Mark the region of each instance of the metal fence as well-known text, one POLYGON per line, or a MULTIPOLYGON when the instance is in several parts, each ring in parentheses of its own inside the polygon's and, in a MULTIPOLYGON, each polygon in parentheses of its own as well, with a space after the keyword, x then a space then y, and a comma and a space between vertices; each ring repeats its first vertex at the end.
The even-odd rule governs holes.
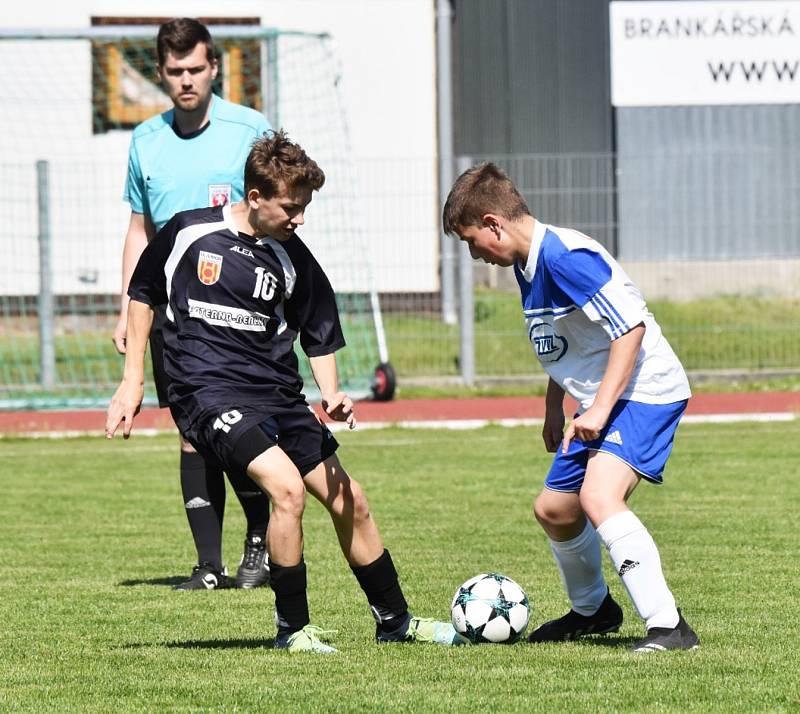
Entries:
MULTIPOLYGON (((451 378, 468 382, 480 379, 541 374, 525 335, 512 271, 461 259, 458 323, 443 323, 437 261, 440 228, 435 187, 436 163, 430 159, 375 160, 347 163, 348 180, 357 182, 344 193, 324 189, 309 214, 309 230, 318 216, 339 215, 334 205, 363 195, 358 227, 337 223, 332 234, 312 236, 326 269, 361 261, 379 289, 389 355, 402 387, 403 380, 451 378)), ((104 185, 92 194, 92 226, 102 214, 106 229, 101 232, 85 230, 80 207, 63 204, 62 187, 74 196, 72 178, 110 177, 121 173, 120 162, 105 160, 59 167, 43 186, 41 168, 0 163, 0 176, 29 178, 28 198, 0 202, 6 217, 0 243, 7 267, 0 288, 0 398, 7 408, 29 406, 44 393, 68 394, 79 401, 102 402, 112 390, 123 366, 110 341, 118 302, 119 265, 126 215, 118 193, 104 185), (53 317, 46 325, 39 317, 49 313, 53 317)), ((753 213, 740 231, 752 236, 745 256, 732 256, 723 230, 707 224, 698 227, 697 239, 705 241, 703 260, 675 250, 685 243, 685 222, 669 216, 656 195, 638 206, 641 246, 634 259, 618 258, 642 289, 672 345, 689 370, 786 371, 800 369, 800 234, 796 220, 784 220, 765 231, 761 213, 753 213), (648 225, 673 230, 675 240, 648 241, 648 225)), ((618 160, 613 154, 473 157, 460 166, 489 157, 504 167, 519 185, 535 215, 543 222, 577 228, 618 251, 620 233, 628 228, 620 217, 620 187, 611 182, 618 160)), ((797 218, 800 193, 796 172, 781 172, 789 183, 782 191, 761 196, 762 211, 797 218)), ((770 157, 777 167, 800 161, 798 153, 770 157)), ((723 166, 725 154, 707 151, 703 162, 723 166)), ((360 294, 358 285, 339 287, 346 301, 360 294)), ((335 163, 325 167, 335 176, 338 170, 335 163)))
MULTIPOLYGON (((726 144, 687 151, 654 151, 639 155, 629 150, 623 157, 611 153, 461 157, 461 168, 489 159, 503 167, 519 187, 535 216, 543 222, 577 229, 599 240, 614 253, 642 290, 668 338, 688 369, 711 374, 781 372, 800 372, 800 149, 766 143, 732 148, 726 144)), ((511 270, 469 263, 462 248, 458 266, 473 276, 459 282, 475 286, 470 294, 461 293, 460 327, 441 325, 436 306, 423 306, 387 321, 390 348, 401 375, 458 375, 467 383, 479 378, 541 374, 523 334, 515 280, 511 270)))

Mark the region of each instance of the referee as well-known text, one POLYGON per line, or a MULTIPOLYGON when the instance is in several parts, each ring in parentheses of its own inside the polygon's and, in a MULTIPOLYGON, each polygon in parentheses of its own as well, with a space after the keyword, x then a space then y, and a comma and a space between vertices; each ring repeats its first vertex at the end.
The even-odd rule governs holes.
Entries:
MULTIPOLYGON (((132 211, 123 251, 121 311, 112 340, 120 354, 126 353, 128 285, 140 255, 159 229, 178 211, 200 207, 225 205, 243 198, 243 165, 254 140, 271 129, 261 113, 226 101, 212 93, 212 84, 218 73, 216 51, 207 27, 194 19, 180 18, 161 25, 157 37, 158 75, 163 88, 173 102, 173 108, 136 126, 130 146, 125 197, 132 211)), ((230 585, 222 555, 222 531, 226 492, 221 464, 207 461, 181 436, 180 449, 180 481, 186 515, 197 552, 197 563, 187 580, 176 586, 177 590, 214 589, 230 585)), ((251 588, 265 584, 270 579, 266 559, 265 537, 269 516, 269 500, 244 474, 228 470, 228 476, 244 512, 248 527, 241 561, 234 583, 236 587, 251 588)), ((154 378, 160 407, 166 407, 169 379, 163 368, 162 311, 157 312, 150 344, 154 378)))

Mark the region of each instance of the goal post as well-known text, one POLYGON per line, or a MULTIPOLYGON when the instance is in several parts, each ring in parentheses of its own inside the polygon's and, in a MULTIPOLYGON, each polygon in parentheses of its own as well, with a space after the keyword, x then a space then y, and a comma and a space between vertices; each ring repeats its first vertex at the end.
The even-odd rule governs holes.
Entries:
MULTIPOLYGON (((136 124, 172 106, 156 81, 155 25, 102 25, 79 29, 0 30, 0 58, 7 72, 0 112, 0 249, 6 261, 0 288, 0 409, 99 407, 106 405, 122 373, 122 360, 110 341, 119 310, 122 249, 130 208, 122 199, 131 131, 136 124)), ((299 232, 327 272, 337 292, 347 347, 336 355, 342 387, 357 397, 391 398, 394 387, 369 248, 359 215, 360 178, 352 157, 346 112, 340 88, 341 72, 332 38, 324 34, 282 31, 254 25, 209 25, 219 52, 220 69, 214 89, 220 96, 256 109, 301 144, 326 172, 326 184, 309 209, 309 224, 299 232)), ((300 364, 310 399, 318 396, 305 358, 300 364)), ((148 378, 146 404, 155 404, 155 393, 148 378)))

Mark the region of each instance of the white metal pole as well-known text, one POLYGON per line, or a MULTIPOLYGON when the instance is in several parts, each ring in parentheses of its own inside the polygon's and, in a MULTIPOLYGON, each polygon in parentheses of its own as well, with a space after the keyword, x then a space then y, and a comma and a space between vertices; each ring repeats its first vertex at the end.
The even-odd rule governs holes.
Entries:
POLYGON ((39 283, 38 306, 40 349, 40 381, 43 389, 50 390, 55 386, 56 379, 55 360, 53 280, 52 271, 52 252, 49 207, 49 166, 47 161, 36 161, 37 186, 39 263, 39 283))
MULTIPOLYGON (((451 0, 436 0, 437 87, 439 178, 439 216, 454 180, 453 169, 453 129, 452 110, 451 31, 453 16, 451 0)), ((455 287, 456 253, 453 241, 440 230, 440 277, 442 320, 445 324, 456 324, 455 287)))
MULTIPOLYGON (((475 355, 473 261, 466 243, 450 236, 449 240, 458 247, 459 291, 460 368, 462 380, 465 386, 472 386, 475 381, 475 355)), ((457 169, 459 176, 470 167, 472 163, 470 157, 460 156, 457 162, 457 169)))

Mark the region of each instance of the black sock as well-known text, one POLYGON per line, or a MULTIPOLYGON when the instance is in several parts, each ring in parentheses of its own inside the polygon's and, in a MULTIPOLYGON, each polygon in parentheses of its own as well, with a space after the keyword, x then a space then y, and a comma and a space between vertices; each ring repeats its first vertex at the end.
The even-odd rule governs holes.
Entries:
POLYGON ((270 575, 270 585, 275 595, 275 602, 278 630, 279 635, 292 633, 300 630, 310 623, 307 598, 307 587, 306 566, 302 557, 300 563, 294 566, 284 567, 269 559, 270 575))
POLYGON ((247 521, 247 537, 259 536, 265 542, 269 518, 269 498, 246 474, 236 470, 227 472, 229 481, 233 487, 242 508, 247 521))
POLYGON ((379 631, 388 632, 396 630, 408 620, 408 606, 399 583, 397 573, 388 550, 384 550, 383 554, 373 562, 364 566, 351 567, 352 570, 367 598, 376 621, 379 631))
POLYGON ((181 452, 180 463, 181 485, 186 514, 197 552, 198 563, 207 563, 217 570, 222 570, 222 530, 225 502, 225 487, 222 469, 218 464, 208 464, 198 452, 181 452))

